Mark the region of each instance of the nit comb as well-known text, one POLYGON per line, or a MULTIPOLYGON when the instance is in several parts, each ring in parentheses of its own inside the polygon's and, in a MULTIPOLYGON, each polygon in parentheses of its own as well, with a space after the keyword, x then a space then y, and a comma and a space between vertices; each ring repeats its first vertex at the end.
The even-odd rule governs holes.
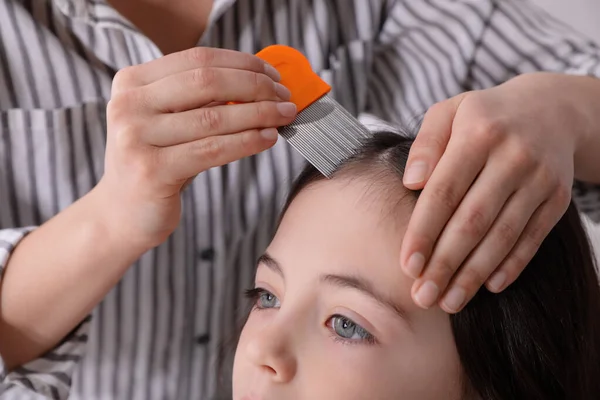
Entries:
POLYGON ((279 134, 287 140, 293 148, 324 175, 328 177, 336 170, 343 161, 352 156, 362 144, 363 140, 371 136, 370 131, 329 95, 331 87, 313 71, 309 62, 302 53, 295 49, 282 45, 272 45, 260 51, 256 55, 277 69, 281 76, 280 83, 289 89, 291 93, 290 101, 296 105, 298 113, 294 121, 290 124, 278 128, 279 134))

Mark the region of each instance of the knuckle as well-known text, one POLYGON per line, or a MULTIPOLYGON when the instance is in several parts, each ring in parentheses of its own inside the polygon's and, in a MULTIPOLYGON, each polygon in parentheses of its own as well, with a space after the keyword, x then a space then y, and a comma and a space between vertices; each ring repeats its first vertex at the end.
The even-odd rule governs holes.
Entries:
POLYGON ((496 236, 500 243, 504 248, 508 248, 512 247, 517 240, 519 235, 516 230, 511 223, 499 221, 496 229, 496 236))
POLYGON ((131 95, 130 91, 126 92, 123 92, 113 95, 107 105, 107 117, 109 120, 120 119, 129 114, 128 112, 131 104, 131 95))
POLYGON ((210 68, 198 68, 191 71, 189 75, 190 82, 191 86, 203 88, 209 87, 215 83, 216 79, 216 73, 214 69, 210 68))
POLYGON ((434 270, 435 268, 435 275, 442 278, 445 282, 449 281, 456 271, 458 267, 454 265, 448 259, 444 258, 440 258, 433 261, 432 264, 434 270))
POLYGON ((109 103, 110 108, 107 108, 107 116, 111 119, 122 119, 127 120, 141 111, 151 109, 150 103, 152 103, 152 100, 148 94, 147 91, 141 88, 134 88, 119 92, 113 95, 109 103))
POLYGON ((418 135, 415 140, 416 146, 421 149, 433 149, 434 151, 441 152, 445 147, 445 143, 440 135, 434 133, 436 132, 431 132, 431 134, 418 135))
POLYGON ((532 148, 523 143, 518 143, 520 144, 515 145, 514 144, 510 150, 508 162, 513 166, 521 171, 526 170, 531 170, 538 166, 537 158, 532 148))
POLYGON ((121 119, 124 113, 122 112, 123 108, 121 99, 115 95, 113 95, 107 104, 106 109, 107 117, 107 121, 109 125, 115 121, 117 121, 121 119))
POLYGON ((546 226, 538 222, 533 222, 530 226, 526 231, 525 235, 525 239, 528 243, 527 248, 530 249, 532 254, 541 246, 547 234, 548 230, 546 226))
POLYGON ((469 130, 469 135, 472 136, 474 141, 487 146, 490 146, 494 143, 498 142, 504 135, 506 133, 504 124, 500 119, 488 117, 484 117, 473 121, 469 130))
MULTIPOLYGON (((502 266, 502 270, 505 271, 508 276, 518 276, 521 271, 524 270, 527 265, 530 261, 533 255, 527 257, 518 253, 519 252, 514 252, 504 261, 504 265, 502 266)), ((510 281, 508 278, 506 282, 510 281)))
POLYGON ((119 128, 115 130, 114 135, 115 144, 119 149, 123 150, 127 150, 131 149, 135 147, 140 143, 142 134, 142 129, 137 125, 139 124, 128 122, 130 123, 123 123, 119 128))
POLYGON ((454 185, 447 183, 442 183, 435 186, 432 190, 431 197, 434 203, 450 211, 454 211, 458 205, 460 201, 460 196, 456 189, 454 185))
POLYGON ((256 93, 260 92, 261 90, 262 85, 260 84, 264 81, 260 78, 264 75, 253 72, 250 72, 250 84, 251 82, 253 92, 256 93))
POLYGON ((475 238, 482 238, 489 228, 491 222, 489 217, 483 212, 481 208, 477 207, 472 207, 468 212, 466 217, 461 225, 460 232, 465 235, 475 238))
POLYGON ((123 89, 133 86, 137 75, 137 70, 138 70, 136 66, 127 66, 117 71, 113 79, 112 84, 113 92, 117 92, 123 89))
POLYGON ((204 108, 198 114, 197 120, 198 128, 204 133, 208 132, 210 133, 214 133, 218 131, 222 124, 222 120, 220 112, 213 108, 204 108))
POLYGON ((194 65, 205 66, 212 65, 215 59, 215 51, 212 49, 204 47, 195 47, 195 48, 188 50, 187 54, 194 65))
POLYGON ((254 153, 259 151, 259 145, 257 139, 259 136, 257 130, 247 131, 245 134, 240 135, 239 145, 241 149, 248 153, 254 153))
POLYGON ((269 115, 273 115, 275 110, 275 103, 271 104, 272 107, 268 107, 268 104, 261 102, 255 102, 253 109, 253 117, 254 121, 268 121, 269 115))
POLYGON ((435 103, 430 107, 426 113, 425 118, 433 118, 438 114, 445 112, 447 107, 447 102, 445 99, 444 101, 440 101, 435 103))
POLYGON ((211 137, 206 139, 199 142, 198 147, 194 149, 196 153, 197 152, 203 157, 208 160, 212 161, 220 159, 223 155, 224 149, 221 141, 217 140, 218 138, 211 137))
POLYGON ((490 275, 476 268, 470 267, 465 267, 461 272, 461 285, 465 290, 469 294, 473 294, 485 283, 489 276, 490 275))
POLYGON ((118 147, 123 149, 127 149, 139 144, 143 141, 143 136, 146 129, 146 122, 142 119, 136 118, 135 103, 141 101, 135 91, 128 91, 116 96, 109 101, 107 108, 108 136, 112 138, 118 147))
POLYGON ((536 177, 539 184, 543 189, 552 189, 558 188, 561 184, 560 178, 558 173, 552 168, 546 165, 544 165, 539 167, 536 177))
POLYGON ((572 196, 572 186, 568 184, 564 183, 559 183, 556 187, 555 191, 554 196, 556 200, 557 207, 558 207, 564 212, 568 207, 571 202, 572 196))

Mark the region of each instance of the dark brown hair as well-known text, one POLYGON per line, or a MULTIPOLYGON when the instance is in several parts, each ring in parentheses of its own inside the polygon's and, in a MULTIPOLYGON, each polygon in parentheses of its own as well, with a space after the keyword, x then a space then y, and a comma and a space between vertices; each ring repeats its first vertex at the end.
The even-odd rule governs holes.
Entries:
MULTIPOLYGON (((587 399, 600 399, 600 289, 589 242, 575 205, 571 203, 568 209, 541 245, 537 253, 516 282, 499 294, 491 294, 484 286, 461 312, 450 316, 452 329, 469 391, 475 395, 469 396, 484 400, 587 399)), ((402 177, 412 141, 396 133, 382 131, 366 142, 359 152, 340 167, 339 173, 358 177, 373 173, 381 179, 395 178, 396 188, 402 188, 402 177)), ((309 166, 301 174, 294 184, 283 213, 297 194, 311 184, 326 179, 314 168, 309 166)), ((412 192, 415 200, 420 193, 412 192)))

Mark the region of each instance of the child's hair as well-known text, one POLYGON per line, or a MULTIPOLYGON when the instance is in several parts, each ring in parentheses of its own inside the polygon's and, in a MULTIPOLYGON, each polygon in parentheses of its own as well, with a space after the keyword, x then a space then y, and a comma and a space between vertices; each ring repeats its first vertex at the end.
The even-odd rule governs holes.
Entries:
MULTIPOLYGON (((491 294, 484 286, 460 313, 450 316, 453 334, 464 373, 465 397, 485 400, 584 399, 600 399, 600 288, 588 239, 575 206, 571 204, 566 212, 541 245, 537 253, 517 280, 500 294, 491 294)), ((368 140, 357 154, 342 165, 336 174, 353 178, 370 177, 375 185, 394 190, 398 193, 410 193, 416 199, 420 193, 407 191, 402 184, 402 177, 412 141, 397 133, 381 132, 368 140)), ((292 187, 284 212, 299 192, 311 184, 326 179, 314 168, 309 166, 301 174, 292 187)))

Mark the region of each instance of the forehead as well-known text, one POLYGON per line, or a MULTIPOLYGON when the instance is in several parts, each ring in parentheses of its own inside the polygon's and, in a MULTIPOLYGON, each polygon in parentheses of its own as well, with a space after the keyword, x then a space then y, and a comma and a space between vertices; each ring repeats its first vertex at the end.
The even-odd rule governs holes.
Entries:
MULTIPOLYGON (((367 179, 334 179, 317 182, 302 190, 292 202, 283 218, 269 251, 282 265, 286 274, 298 274, 315 276, 326 273, 358 273, 364 275, 368 269, 368 276, 378 285, 390 285, 389 291, 402 287, 409 287, 407 281, 400 269, 399 260, 401 242, 414 202, 405 198, 407 191, 397 190, 383 190, 367 179)), ((408 290, 402 290, 408 294, 408 290)))
MULTIPOLYGON (((332 179, 324 179, 310 184, 301 190, 293 200, 282 219, 283 231, 289 230, 290 226, 316 229, 321 228, 323 233, 345 231, 351 236, 357 234, 356 230, 344 228, 370 228, 365 234, 369 232, 379 236, 383 235, 388 241, 394 237, 403 236, 415 203, 414 195, 403 187, 401 180, 388 174, 375 172, 357 176, 353 176, 345 174, 339 175, 332 179)), ((332 240, 338 239, 334 236, 332 240)))

